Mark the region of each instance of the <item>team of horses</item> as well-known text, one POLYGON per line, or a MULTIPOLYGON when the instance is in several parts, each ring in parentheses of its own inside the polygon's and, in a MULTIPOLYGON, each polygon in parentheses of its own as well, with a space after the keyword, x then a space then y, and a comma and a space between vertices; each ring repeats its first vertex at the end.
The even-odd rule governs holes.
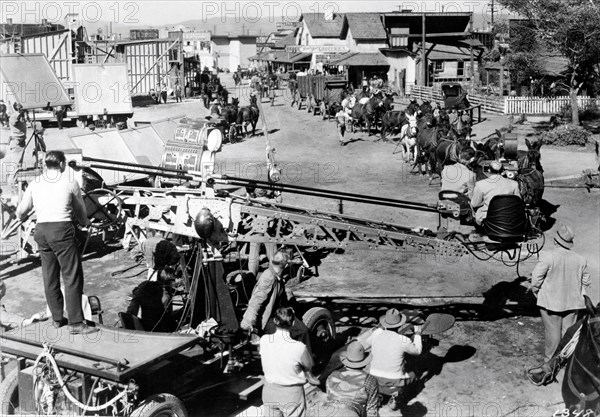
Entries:
POLYGON ((213 103, 210 108, 211 115, 220 118, 221 122, 229 135, 230 142, 233 142, 237 136, 243 133, 244 136, 255 135, 260 112, 256 95, 251 95, 249 106, 240 107, 238 98, 234 97, 230 104, 226 104, 219 100, 213 103), (252 128, 251 132, 248 131, 248 125, 252 128))

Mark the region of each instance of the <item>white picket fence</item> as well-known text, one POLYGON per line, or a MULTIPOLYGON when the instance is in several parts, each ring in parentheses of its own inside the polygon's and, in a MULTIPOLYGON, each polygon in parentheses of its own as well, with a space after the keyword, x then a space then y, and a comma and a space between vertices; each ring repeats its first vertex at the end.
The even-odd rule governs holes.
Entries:
MULTIPOLYGON (((503 100, 497 97, 469 93, 468 99, 471 105, 481 105, 482 110, 490 113, 503 114, 504 108, 503 100)), ((441 89, 434 87, 428 87, 415 85, 412 86, 410 95, 414 99, 436 101, 443 105, 443 95, 441 89)))
MULTIPOLYGON (((537 114, 554 115, 562 112, 565 107, 570 106, 572 99, 568 96, 560 96, 556 97, 506 97, 504 104, 504 114, 537 114)), ((588 96, 579 96, 577 100, 580 110, 594 104, 600 106, 600 100, 597 98, 592 98, 588 96)))
MULTIPOLYGON (((492 96, 469 93, 468 98, 472 105, 481 105, 482 110, 493 113, 510 115, 515 114, 538 115, 552 115, 560 113, 565 107, 570 105, 571 101, 569 96, 547 97, 528 97, 522 96, 501 98, 496 96, 492 96)), ((443 103, 443 96, 440 88, 415 85, 412 86, 410 96, 414 99, 436 101, 443 103)), ((600 99, 587 96, 579 96, 578 99, 579 108, 582 110, 591 105, 595 105, 600 107, 600 99)))

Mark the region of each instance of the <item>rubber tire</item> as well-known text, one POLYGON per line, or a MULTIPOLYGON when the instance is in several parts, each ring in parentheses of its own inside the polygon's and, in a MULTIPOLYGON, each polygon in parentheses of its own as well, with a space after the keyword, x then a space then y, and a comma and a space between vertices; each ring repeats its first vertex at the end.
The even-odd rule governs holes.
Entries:
POLYGON ((86 193, 99 188, 103 188, 104 180, 96 171, 91 168, 86 167, 82 169, 82 185, 81 189, 82 193, 86 193))
POLYGON ((171 416, 188 417, 187 411, 182 401, 172 394, 164 393, 159 394, 153 394, 140 403, 140 405, 132 412, 131 417, 153 417, 161 413, 171 411, 171 416))
POLYGON ((322 307, 312 307, 303 315, 302 320, 304 324, 308 327, 311 338, 311 344, 313 352, 320 359, 328 360, 331 354, 335 345, 336 332, 335 325, 331 312, 327 309, 322 307), (330 340, 327 347, 328 347, 330 351, 322 352, 318 351, 312 333, 313 328, 318 322, 324 319, 327 321, 331 331, 330 340))
POLYGON ((15 404, 18 410, 19 405, 18 380, 19 369, 15 368, 9 373, 0 385, 0 415, 4 416, 9 415, 16 415, 16 410, 10 406, 15 404))

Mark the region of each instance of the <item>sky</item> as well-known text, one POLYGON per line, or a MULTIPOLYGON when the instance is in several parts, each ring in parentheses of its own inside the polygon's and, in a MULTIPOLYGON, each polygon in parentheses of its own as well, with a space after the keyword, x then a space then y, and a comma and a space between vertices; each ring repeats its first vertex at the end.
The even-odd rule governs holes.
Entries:
MULTIPOLYGON (((12 18, 14 22, 30 23, 39 22, 45 18, 52 22, 63 23, 68 13, 78 13, 76 19, 81 23, 111 22, 118 24, 137 26, 167 26, 194 19, 203 21, 216 18, 228 23, 234 21, 240 24, 250 25, 260 18, 275 22, 284 19, 288 21, 296 21, 300 13, 332 11, 337 12, 382 12, 407 9, 419 12, 466 12, 473 11, 477 20, 489 21, 492 1, 463 0, 459 1, 440 1, 426 0, 418 1, 374 0, 352 1, 281 1, 277 0, 251 1, 231 1, 227 0, 213 1, 163 1, 155 0, 133 1, 128 0, 86 1, 61 0, 57 1, 19 1, 3 0, 0 4, 0 20, 5 23, 7 18, 12 18)), ((507 16, 508 12, 495 4, 496 16, 507 16)))

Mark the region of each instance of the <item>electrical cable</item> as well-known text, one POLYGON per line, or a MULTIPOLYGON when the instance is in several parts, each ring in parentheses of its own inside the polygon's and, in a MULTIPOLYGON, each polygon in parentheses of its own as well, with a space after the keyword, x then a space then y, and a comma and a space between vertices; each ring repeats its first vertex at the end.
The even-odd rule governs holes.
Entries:
POLYGON ((128 394, 128 390, 124 390, 102 405, 91 407, 78 401, 70 392, 63 379, 57 364, 49 349, 48 345, 44 343, 44 349, 37 358, 34 365, 34 369, 38 368, 42 359, 46 359, 47 364, 51 365, 57 379, 57 382, 60 384, 65 395, 74 405, 83 410, 84 413, 91 411, 92 412, 103 410, 109 407, 128 394))

